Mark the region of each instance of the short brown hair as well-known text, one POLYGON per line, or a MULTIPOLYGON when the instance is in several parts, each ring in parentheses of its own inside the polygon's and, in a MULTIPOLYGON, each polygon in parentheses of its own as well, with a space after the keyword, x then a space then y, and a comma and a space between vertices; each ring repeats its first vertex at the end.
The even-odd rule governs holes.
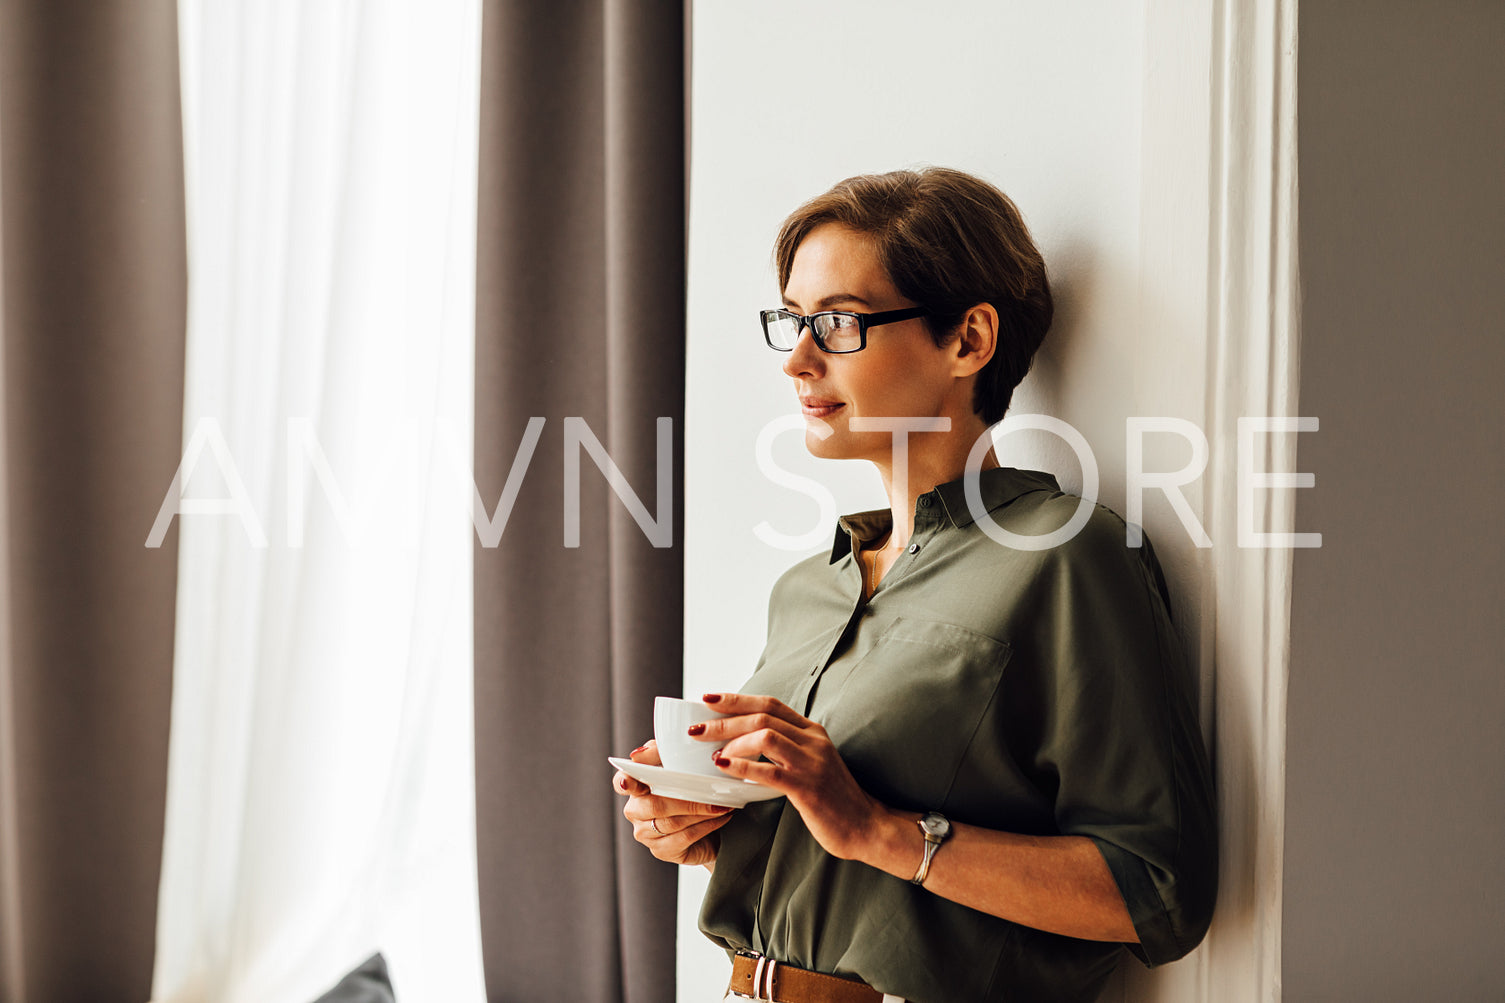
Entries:
POLYGON ((927 322, 937 345, 949 342, 970 308, 986 301, 999 315, 998 343, 993 357, 978 375, 972 408, 990 425, 1004 418, 1015 388, 1024 378, 1052 320, 1053 304, 1044 263, 1015 204, 1001 191, 985 181, 958 170, 934 167, 850 177, 796 209, 784 222, 775 244, 774 256, 781 292, 787 285, 795 253, 808 234, 825 223, 840 223, 872 237, 889 277, 900 294, 931 312, 927 322))

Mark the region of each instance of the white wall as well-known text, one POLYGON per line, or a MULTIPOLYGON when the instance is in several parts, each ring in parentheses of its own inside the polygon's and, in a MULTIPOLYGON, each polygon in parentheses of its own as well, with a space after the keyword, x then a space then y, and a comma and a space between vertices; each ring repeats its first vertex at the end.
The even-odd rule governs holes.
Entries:
MULTIPOLYGON (((1146 108, 1145 94, 1163 97, 1167 81, 1145 58, 1145 6, 1114 0, 1067 4, 973 0, 921 7, 909 2, 846 3, 824 0, 731 3, 714 0, 694 6, 686 491, 686 693, 741 686, 763 646, 767 591, 780 572, 804 555, 828 547, 835 520, 805 493, 769 482, 755 461, 754 443, 766 423, 796 411, 778 356, 763 345, 755 313, 779 300, 769 254, 779 223, 797 204, 848 175, 927 163, 963 168, 995 182, 1019 203, 1044 253, 1057 299, 1057 321, 1033 372, 1015 398, 1014 412, 1046 412, 1069 421, 1087 437, 1102 470, 1102 501, 1122 512, 1125 418, 1168 414, 1203 423, 1207 362, 1204 345, 1206 289, 1173 282, 1144 258, 1165 255, 1163 217, 1141 223, 1146 189, 1165 190, 1165 176, 1140 173, 1176 159, 1162 129, 1147 149, 1141 127, 1151 110, 1163 123, 1165 107, 1146 108), (761 542, 752 528, 765 520, 787 535, 816 531, 821 543, 790 552, 761 542)), ((682 876, 679 926, 681 1003, 719 999, 727 974, 725 959, 695 928, 703 876, 682 876)), ((1162 497, 1148 498, 1144 520, 1178 595, 1182 630, 1196 635, 1199 556, 1162 497)), ((866 465, 809 459, 795 433, 776 441, 777 464, 830 486, 840 512, 882 505, 877 480, 866 465)), ((1057 440, 1034 432, 1008 436, 1000 449, 1004 463, 1051 470, 1072 490, 1081 483, 1076 461, 1057 440)), ((1176 197, 1201 224, 1188 253, 1205 265, 1206 148, 1191 165, 1195 184, 1176 197)), ((1151 469, 1176 470, 1190 451, 1183 446, 1150 452, 1151 469)), ((1176 94, 1191 119, 1206 112, 1206 94, 1176 94)), ((1135 999, 1151 994, 1144 976, 1136 974, 1135 999)), ((1200 485, 1187 493, 1200 512, 1200 485)))

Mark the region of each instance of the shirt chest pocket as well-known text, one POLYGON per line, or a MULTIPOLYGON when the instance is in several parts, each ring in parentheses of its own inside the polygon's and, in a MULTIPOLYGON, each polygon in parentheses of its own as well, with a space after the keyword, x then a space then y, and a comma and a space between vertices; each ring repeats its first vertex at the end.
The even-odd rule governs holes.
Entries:
POLYGON ((837 679, 823 680, 810 715, 824 725, 856 779, 872 795, 897 807, 943 810, 955 775, 996 695, 1011 650, 1007 643, 965 627, 945 622, 898 618, 885 629, 872 647, 837 679))

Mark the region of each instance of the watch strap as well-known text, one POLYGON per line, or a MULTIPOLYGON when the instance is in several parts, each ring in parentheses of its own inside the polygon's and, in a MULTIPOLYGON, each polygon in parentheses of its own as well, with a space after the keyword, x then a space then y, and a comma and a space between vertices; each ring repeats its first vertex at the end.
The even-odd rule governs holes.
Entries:
POLYGON ((922 861, 915 875, 911 880, 913 884, 922 886, 927 877, 931 862, 941 843, 938 839, 926 834, 924 851, 922 861))

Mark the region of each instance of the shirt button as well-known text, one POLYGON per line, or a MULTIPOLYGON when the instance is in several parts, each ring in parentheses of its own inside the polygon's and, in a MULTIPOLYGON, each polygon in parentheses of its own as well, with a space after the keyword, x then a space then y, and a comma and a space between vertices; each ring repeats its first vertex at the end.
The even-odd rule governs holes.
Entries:
POLYGON ((926 495, 919 498, 919 505, 922 509, 929 508, 931 504, 931 500, 930 496, 926 495))
POLYGON ((908 549, 908 553, 912 555, 918 553, 920 549, 920 545, 916 543, 910 545, 908 549))

